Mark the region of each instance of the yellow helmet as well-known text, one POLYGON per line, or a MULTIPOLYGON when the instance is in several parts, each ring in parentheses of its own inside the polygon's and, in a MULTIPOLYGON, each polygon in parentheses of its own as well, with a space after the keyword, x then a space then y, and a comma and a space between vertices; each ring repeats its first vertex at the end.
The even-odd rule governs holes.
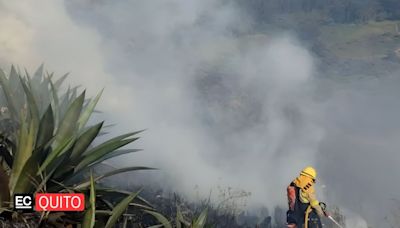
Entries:
POLYGON ((309 166, 305 168, 301 171, 300 175, 306 176, 312 178, 312 179, 316 179, 317 175, 317 173, 315 169, 313 167, 309 166))

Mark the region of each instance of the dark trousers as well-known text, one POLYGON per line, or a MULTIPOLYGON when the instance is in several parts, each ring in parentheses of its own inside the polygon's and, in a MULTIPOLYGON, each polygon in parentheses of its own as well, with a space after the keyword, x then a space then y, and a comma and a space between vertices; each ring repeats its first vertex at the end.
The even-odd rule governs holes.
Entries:
MULTIPOLYGON (((287 213, 287 224, 294 224, 298 225, 295 227, 300 228, 301 228, 305 226, 305 213, 298 213, 289 210, 287 213)), ((309 215, 308 220, 308 228, 322 228, 322 225, 321 220, 317 213, 313 210, 309 215)))
POLYGON ((308 223, 308 228, 322 228, 322 225, 321 220, 317 213, 313 210, 310 214, 309 216, 308 223))

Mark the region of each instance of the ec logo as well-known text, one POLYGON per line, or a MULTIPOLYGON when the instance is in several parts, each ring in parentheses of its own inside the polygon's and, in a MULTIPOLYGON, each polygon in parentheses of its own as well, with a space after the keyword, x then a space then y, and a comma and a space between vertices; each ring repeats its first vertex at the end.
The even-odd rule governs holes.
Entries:
POLYGON ((14 208, 17 210, 24 210, 29 211, 33 210, 33 196, 29 194, 15 194, 14 197, 14 208))
POLYGON ((14 209, 19 210, 32 211, 33 209, 36 211, 83 211, 85 208, 85 203, 84 194, 80 193, 38 193, 34 196, 27 194, 14 194, 14 209))

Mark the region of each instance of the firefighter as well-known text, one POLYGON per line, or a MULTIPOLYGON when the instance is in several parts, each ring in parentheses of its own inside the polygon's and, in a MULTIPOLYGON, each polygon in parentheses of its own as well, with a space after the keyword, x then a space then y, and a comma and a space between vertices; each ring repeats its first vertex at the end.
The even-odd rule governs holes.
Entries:
POLYGON ((287 212, 287 228, 322 228, 322 224, 320 218, 323 216, 328 216, 328 213, 321 207, 322 203, 317 200, 315 192, 314 185, 316 183, 317 171, 312 167, 310 166, 305 168, 301 171, 299 176, 287 187, 287 193, 289 209, 287 212))

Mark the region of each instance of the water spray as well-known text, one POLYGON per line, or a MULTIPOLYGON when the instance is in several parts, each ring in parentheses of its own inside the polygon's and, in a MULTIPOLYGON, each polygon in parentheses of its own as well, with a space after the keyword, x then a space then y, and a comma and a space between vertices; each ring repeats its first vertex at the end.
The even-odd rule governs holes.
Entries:
POLYGON ((334 223, 339 227, 341 228, 345 228, 337 222, 331 215, 326 216, 334 223))
POLYGON ((326 204, 322 202, 320 202, 320 206, 327 218, 328 218, 339 227, 341 228, 345 228, 343 226, 338 223, 340 222, 338 222, 330 215, 326 212, 326 204))

